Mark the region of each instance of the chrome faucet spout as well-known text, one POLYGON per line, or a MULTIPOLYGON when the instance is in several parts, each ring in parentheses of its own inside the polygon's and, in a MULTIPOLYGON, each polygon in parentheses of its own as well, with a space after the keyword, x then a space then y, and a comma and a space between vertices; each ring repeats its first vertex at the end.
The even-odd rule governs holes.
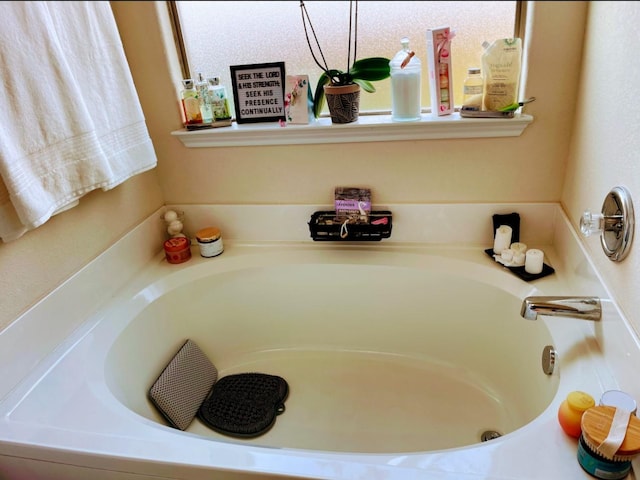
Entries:
POLYGON ((524 299, 521 308, 521 316, 526 319, 531 320, 536 320, 539 315, 555 316, 576 318, 596 321, 601 319, 601 303, 599 298, 595 297, 535 296, 531 296, 524 299))

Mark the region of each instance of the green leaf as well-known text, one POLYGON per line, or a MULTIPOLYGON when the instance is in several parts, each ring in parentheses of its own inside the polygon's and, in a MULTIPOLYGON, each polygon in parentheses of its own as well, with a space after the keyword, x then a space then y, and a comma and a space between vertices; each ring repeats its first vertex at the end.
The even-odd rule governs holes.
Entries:
POLYGON ((327 73, 323 72, 318 81, 315 92, 314 96, 313 109, 315 118, 319 118, 322 110, 324 106, 325 97, 324 90, 324 86, 330 83, 330 79, 327 73))
POLYGON ((390 76, 390 61, 388 58, 380 57, 371 57, 356 61, 350 70, 350 74, 354 78, 370 81, 377 81, 385 79, 390 76))
POLYGON ((517 110, 521 105, 518 103, 514 103, 506 107, 501 108, 499 111, 502 112, 509 112, 517 110))
POLYGON ((352 80, 359 85, 364 90, 369 93, 374 93, 376 90, 374 85, 370 82, 369 81, 356 78, 356 79, 352 80))

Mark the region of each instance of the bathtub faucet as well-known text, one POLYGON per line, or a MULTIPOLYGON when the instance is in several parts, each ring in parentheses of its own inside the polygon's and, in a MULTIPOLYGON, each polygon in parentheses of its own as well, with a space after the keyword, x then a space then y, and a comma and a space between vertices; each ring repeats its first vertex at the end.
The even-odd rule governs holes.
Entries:
POLYGON ((599 298, 595 297, 574 297, 552 296, 531 296, 524 298, 520 313, 523 318, 530 320, 536 320, 538 315, 542 315, 577 318, 588 320, 601 320, 601 303, 599 298))

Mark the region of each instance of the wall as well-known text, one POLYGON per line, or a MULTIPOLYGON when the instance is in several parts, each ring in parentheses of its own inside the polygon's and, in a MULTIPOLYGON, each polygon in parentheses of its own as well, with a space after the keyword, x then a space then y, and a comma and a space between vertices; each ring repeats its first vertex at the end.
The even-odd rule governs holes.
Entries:
MULTIPOLYGON (((0 318, 0 329, 111 244, 125 232, 162 204, 331 204, 334 185, 371 186, 375 203, 475 203, 498 202, 560 202, 576 103, 576 90, 579 80, 587 2, 538 2, 531 8, 533 32, 527 41, 528 81, 522 96, 536 96, 538 100, 525 108, 535 119, 522 136, 514 138, 449 140, 305 146, 187 149, 170 132, 181 128, 178 94, 181 76, 168 24, 167 8, 164 2, 117 1, 112 4, 158 158, 158 168, 126 183, 112 192, 91 194, 80 206, 60 215, 46 225, 12 244, 0 245, 0 263, 2 267, 3 307, 0 318)), ((224 44, 212 42, 212 48, 224 48, 224 44)))
MULTIPOLYGON (((576 117, 562 197, 562 203, 573 224, 578 228, 580 217, 585 209, 598 213, 606 196, 615 185, 626 186, 635 202, 636 223, 640 220, 640 163, 638 153, 640 149, 640 115, 632 101, 640 79, 640 60, 636 54, 640 41, 637 28, 640 17, 640 4, 633 2, 590 2, 586 33, 583 70, 581 75, 576 117)), ((633 325, 636 331, 640 333, 640 234, 636 226, 634 245, 626 259, 619 263, 610 261, 602 250, 598 236, 587 237, 583 241, 605 282, 612 291, 623 313, 633 325)))

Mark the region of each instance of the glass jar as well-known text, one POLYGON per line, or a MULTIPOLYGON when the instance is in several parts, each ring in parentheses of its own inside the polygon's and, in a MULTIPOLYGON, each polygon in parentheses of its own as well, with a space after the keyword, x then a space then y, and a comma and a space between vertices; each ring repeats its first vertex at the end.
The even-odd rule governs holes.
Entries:
POLYGON ((223 244, 220 230, 215 227, 208 227, 198 231, 196 234, 196 239, 200 248, 200 253, 202 257, 209 258, 220 255, 223 251, 223 244))
POLYGON ((463 84, 463 106, 471 106, 482 107, 483 79, 481 73, 481 69, 478 67, 470 67, 467 72, 467 76, 463 84))
POLYGON ((416 57, 414 52, 409 47, 409 39, 405 37, 401 41, 402 48, 394 57, 390 62, 390 73, 392 89, 391 95, 392 103, 392 120, 397 121, 416 121, 421 119, 421 61, 416 57))

